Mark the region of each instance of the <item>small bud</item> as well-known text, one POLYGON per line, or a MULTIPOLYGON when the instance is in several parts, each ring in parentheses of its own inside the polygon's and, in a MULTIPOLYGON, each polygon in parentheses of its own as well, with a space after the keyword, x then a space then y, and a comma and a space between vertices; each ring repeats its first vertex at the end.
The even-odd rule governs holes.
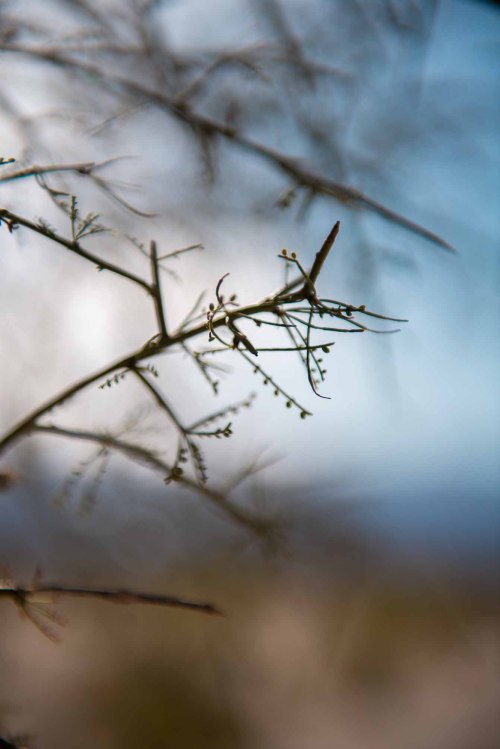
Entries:
POLYGON ((288 254, 286 249, 284 247, 282 250, 282 254, 285 258, 287 255, 288 254))
POLYGON ((289 399, 286 403, 286 407, 289 408, 293 407, 292 406, 292 403, 289 399))
POLYGON ((294 259, 298 258, 297 257, 296 253, 294 252, 291 253, 291 258, 294 259))
MULTIPOLYGON (((326 345, 321 347, 323 348, 321 349, 324 353, 328 353, 330 352, 330 348, 326 345)), ((321 359, 320 361, 322 361, 321 359)))

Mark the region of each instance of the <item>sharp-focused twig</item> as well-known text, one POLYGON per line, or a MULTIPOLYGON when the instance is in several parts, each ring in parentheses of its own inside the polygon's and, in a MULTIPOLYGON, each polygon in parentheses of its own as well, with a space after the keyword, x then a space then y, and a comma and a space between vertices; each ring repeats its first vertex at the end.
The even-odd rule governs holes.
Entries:
POLYGON ((141 278, 121 267, 107 261, 82 247, 80 243, 74 240, 65 238, 43 223, 37 224, 27 219, 4 208, 0 208, 0 227, 3 222, 12 233, 18 226, 24 227, 64 247, 71 252, 93 263, 98 270, 106 270, 123 277, 145 289, 150 295, 154 296, 154 291, 150 284, 141 278))
MULTIPOLYGON (((202 322, 191 326, 187 325, 173 334, 163 343, 152 342, 107 365, 100 370, 73 384, 29 414, 10 430, 0 441, 0 454, 20 438, 30 433, 39 423, 40 418, 65 402, 76 394, 97 381, 102 380, 114 373, 124 370, 135 370, 141 362, 161 354, 170 349, 180 346, 190 340, 206 333, 208 323, 202 322)), ((210 329, 215 331, 241 318, 260 316, 265 312, 280 316, 280 304, 296 304, 309 298, 311 290, 304 291, 304 283, 301 290, 293 292, 301 283, 301 279, 297 278, 272 294, 253 304, 231 309, 227 308, 211 316, 210 329)), ((336 310, 323 307, 317 311, 320 315, 325 314, 341 317, 343 321, 352 324, 352 317, 341 316, 336 310)), ((321 251, 323 264, 333 244, 328 243, 325 250, 325 243, 321 251)), ((39 228, 27 222, 23 225, 39 233, 39 228)), ((149 284, 141 280, 141 284, 152 294, 149 284)), ((301 309, 293 307, 296 320, 301 309)), ((95 258, 88 258, 85 254, 77 253, 95 263, 95 258)), ((147 389, 155 390, 148 379, 147 389)), ((216 291, 220 298, 220 280, 216 291)), ((363 313, 362 308, 351 307, 363 313)), ((133 276, 130 280, 137 282, 137 278, 133 276)), ((143 376, 136 370, 136 376, 143 376)), ((309 306, 306 311, 309 315, 309 306)), ((362 325, 359 329, 365 329, 362 325)))
POLYGON ((160 334, 160 344, 166 342, 168 339, 168 334, 162 295, 159 268, 159 261, 156 243, 153 239, 150 244, 150 253, 152 277, 153 279, 152 290, 156 313, 160 334))
POLYGON ((329 233, 322 246, 316 255, 311 269, 309 273, 309 279, 313 286, 316 282, 326 259, 338 235, 340 228, 340 223, 338 220, 334 225, 330 233, 329 233))

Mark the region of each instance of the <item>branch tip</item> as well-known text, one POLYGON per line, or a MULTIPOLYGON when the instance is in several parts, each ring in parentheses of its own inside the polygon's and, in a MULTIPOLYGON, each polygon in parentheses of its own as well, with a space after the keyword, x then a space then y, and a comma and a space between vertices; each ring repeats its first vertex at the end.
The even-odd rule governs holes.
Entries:
POLYGON ((316 255, 313 265, 309 274, 309 278, 313 286, 318 277, 324 263, 335 241, 340 229, 340 221, 337 221, 326 238, 321 248, 316 255))

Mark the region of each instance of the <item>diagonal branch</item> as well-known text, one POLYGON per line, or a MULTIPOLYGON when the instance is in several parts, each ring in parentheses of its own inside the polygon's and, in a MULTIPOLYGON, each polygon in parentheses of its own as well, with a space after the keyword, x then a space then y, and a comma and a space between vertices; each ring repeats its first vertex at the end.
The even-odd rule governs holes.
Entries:
MULTIPOLYGON (((207 323, 203 321, 190 327, 181 328, 172 334, 168 340, 160 345, 149 343, 124 357, 114 361, 96 372, 76 382, 44 403, 26 416, 0 439, 0 454, 21 438, 31 433, 36 426, 39 419, 81 391, 98 381, 104 379, 114 372, 124 370, 133 370, 141 361, 160 355, 169 349, 182 344, 193 338, 206 334, 207 330, 207 323)), ((255 303, 243 307, 225 311, 222 315, 211 320, 211 329, 227 326, 227 319, 237 319, 241 317, 251 317, 267 312, 276 313, 278 306, 283 300, 292 301, 302 301, 304 297, 301 291, 290 294, 290 290, 301 284, 303 279, 299 278, 287 284, 279 290, 255 303)), ((146 380, 148 387, 152 387, 150 382, 146 380)), ((138 377, 140 372, 135 371, 138 377)), ((149 285, 144 283, 149 290, 149 285)))
POLYGON ((153 283, 151 287, 160 334, 160 343, 165 343, 169 338, 167 328, 161 288, 159 268, 159 264, 156 241, 152 240, 150 244, 150 252, 151 270, 153 279, 153 283))
POLYGON ((132 370, 137 377, 151 394, 159 407, 165 412, 181 434, 186 437, 186 431, 181 422, 169 404, 159 391, 137 367, 133 367, 132 370))
POLYGON ((337 221, 328 235, 319 251, 316 255, 311 269, 309 273, 309 279, 311 284, 314 285, 318 277, 339 232, 340 228, 340 222, 337 221))
POLYGON ((47 62, 60 68, 83 73, 115 91, 117 87, 124 92, 141 100, 150 102, 188 125, 195 133, 202 134, 205 138, 217 135, 233 143, 241 149, 251 153, 267 161, 292 178, 297 185, 310 189, 313 194, 323 194, 355 208, 366 208, 392 223, 397 224, 447 250, 454 251, 452 246, 433 232, 401 215, 355 188, 334 181, 325 176, 306 169, 295 159, 271 148, 242 134, 232 126, 195 111, 186 104, 178 102, 164 93, 119 74, 103 70, 98 66, 63 54, 57 50, 4 42, 0 46, 0 51, 23 55, 47 62))
MULTIPOLYGON (((99 444, 116 451, 131 459, 149 467, 165 476, 170 473, 172 467, 152 451, 138 445, 108 434, 76 429, 63 428, 55 425, 36 425, 31 429, 31 433, 39 433, 84 441, 99 444)), ((190 479, 185 474, 176 479, 176 483, 187 489, 195 492, 208 501, 219 511, 230 520, 260 535, 268 534, 270 530, 269 523, 247 512, 230 501, 226 495, 190 479)))
POLYGON ((140 286, 147 291, 150 295, 154 296, 153 288, 143 279, 128 271, 116 265, 105 260, 85 249, 77 241, 67 239, 48 227, 41 224, 37 224, 10 211, 2 208, 0 211, 0 226, 3 221, 11 232, 18 226, 22 226, 64 247, 73 253, 95 264, 99 270, 106 270, 116 274, 125 278, 140 286))
MULTIPOLYGON (((185 349, 187 341, 221 328, 235 331, 235 320, 251 318, 261 325, 262 315, 271 315, 278 318, 280 325, 291 337, 294 348, 302 356, 311 380, 311 361, 321 373, 320 363, 315 354, 319 347, 326 352, 333 342, 316 345, 310 342, 311 329, 350 331, 312 324, 312 315, 335 317, 356 328, 357 333, 368 329, 353 319, 353 313, 368 314, 364 305, 357 307, 317 297, 310 279, 293 253, 288 259, 302 269, 301 276, 253 304, 241 307, 228 305, 220 294, 221 280, 217 284, 216 295, 220 306, 210 305, 205 320, 192 322, 190 326, 185 323, 167 338, 154 343, 157 336, 130 354, 105 366, 100 370, 74 383, 27 415, 4 435, 0 442, 0 454, 21 439, 33 433, 46 433, 94 442, 106 448, 114 449, 163 473, 167 482, 174 480, 206 498, 233 520, 259 533, 268 532, 268 524, 239 509, 223 495, 205 486, 206 472, 202 454, 192 437, 210 436, 206 431, 200 434, 194 427, 186 427, 167 401, 142 370, 140 363, 162 354, 175 347, 185 349), (51 425, 40 424, 41 418, 87 387, 114 374, 119 373, 119 379, 128 371, 133 372, 178 430, 180 437, 177 460, 173 468, 160 459, 154 452, 107 434, 80 430, 67 430, 51 425), (196 481, 185 476, 178 463, 181 452, 185 452, 184 447, 188 450, 200 481, 196 481), (306 337, 298 328, 298 324, 306 326, 306 337), (292 323, 283 326, 283 319, 292 323), (292 333, 292 329, 296 331, 298 339, 292 333), (308 315, 305 321, 300 315, 308 315)), ((275 395, 283 395, 287 408, 298 407, 302 419, 310 414, 261 367, 254 364, 244 350, 238 349, 239 353, 274 391, 275 395)), ((338 230, 337 223, 318 253, 312 267, 311 276, 318 277, 338 230)), ((221 436, 224 430, 218 429, 210 435, 221 436)), ((152 364, 146 366, 153 372, 152 364)))

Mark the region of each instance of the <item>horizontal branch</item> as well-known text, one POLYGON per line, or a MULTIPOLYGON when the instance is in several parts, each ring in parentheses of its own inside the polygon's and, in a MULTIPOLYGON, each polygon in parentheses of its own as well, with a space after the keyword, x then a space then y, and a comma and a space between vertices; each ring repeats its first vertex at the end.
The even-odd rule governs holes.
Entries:
POLYGON ((12 169, 6 172, 2 172, 0 176, 0 183, 4 183, 33 176, 40 176, 51 173, 71 172, 83 175, 90 175, 96 166, 95 162, 83 162, 85 163, 65 164, 54 164, 38 166, 39 165, 33 165, 29 167, 18 169, 12 169))
POLYGON ((194 601, 169 595, 152 594, 133 591, 126 589, 84 588, 45 583, 26 587, 0 582, 0 596, 13 598, 23 609, 30 603, 30 599, 37 595, 67 595, 75 597, 87 597, 107 600, 116 603, 142 603, 195 610, 209 614, 222 614, 213 604, 194 601))
MULTIPOLYGON (((258 353, 265 352, 275 352, 280 353, 297 352, 310 350, 312 351, 319 350, 323 350, 335 344, 334 340, 329 342, 307 346, 302 346, 298 345, 293 347, 258 347, 254 350, 258 353)), ((226 347, 222 348, 208 349, 200 352, 201 355, 209 355, 227 352, 233 349, 233 347, 226 347)), ((344 332, 339 329, 336 332, 344 332)), ((308 323, 308 327, 312 327, 308 323)), ((313 326, 317 328, 319 326, 313 326)))

